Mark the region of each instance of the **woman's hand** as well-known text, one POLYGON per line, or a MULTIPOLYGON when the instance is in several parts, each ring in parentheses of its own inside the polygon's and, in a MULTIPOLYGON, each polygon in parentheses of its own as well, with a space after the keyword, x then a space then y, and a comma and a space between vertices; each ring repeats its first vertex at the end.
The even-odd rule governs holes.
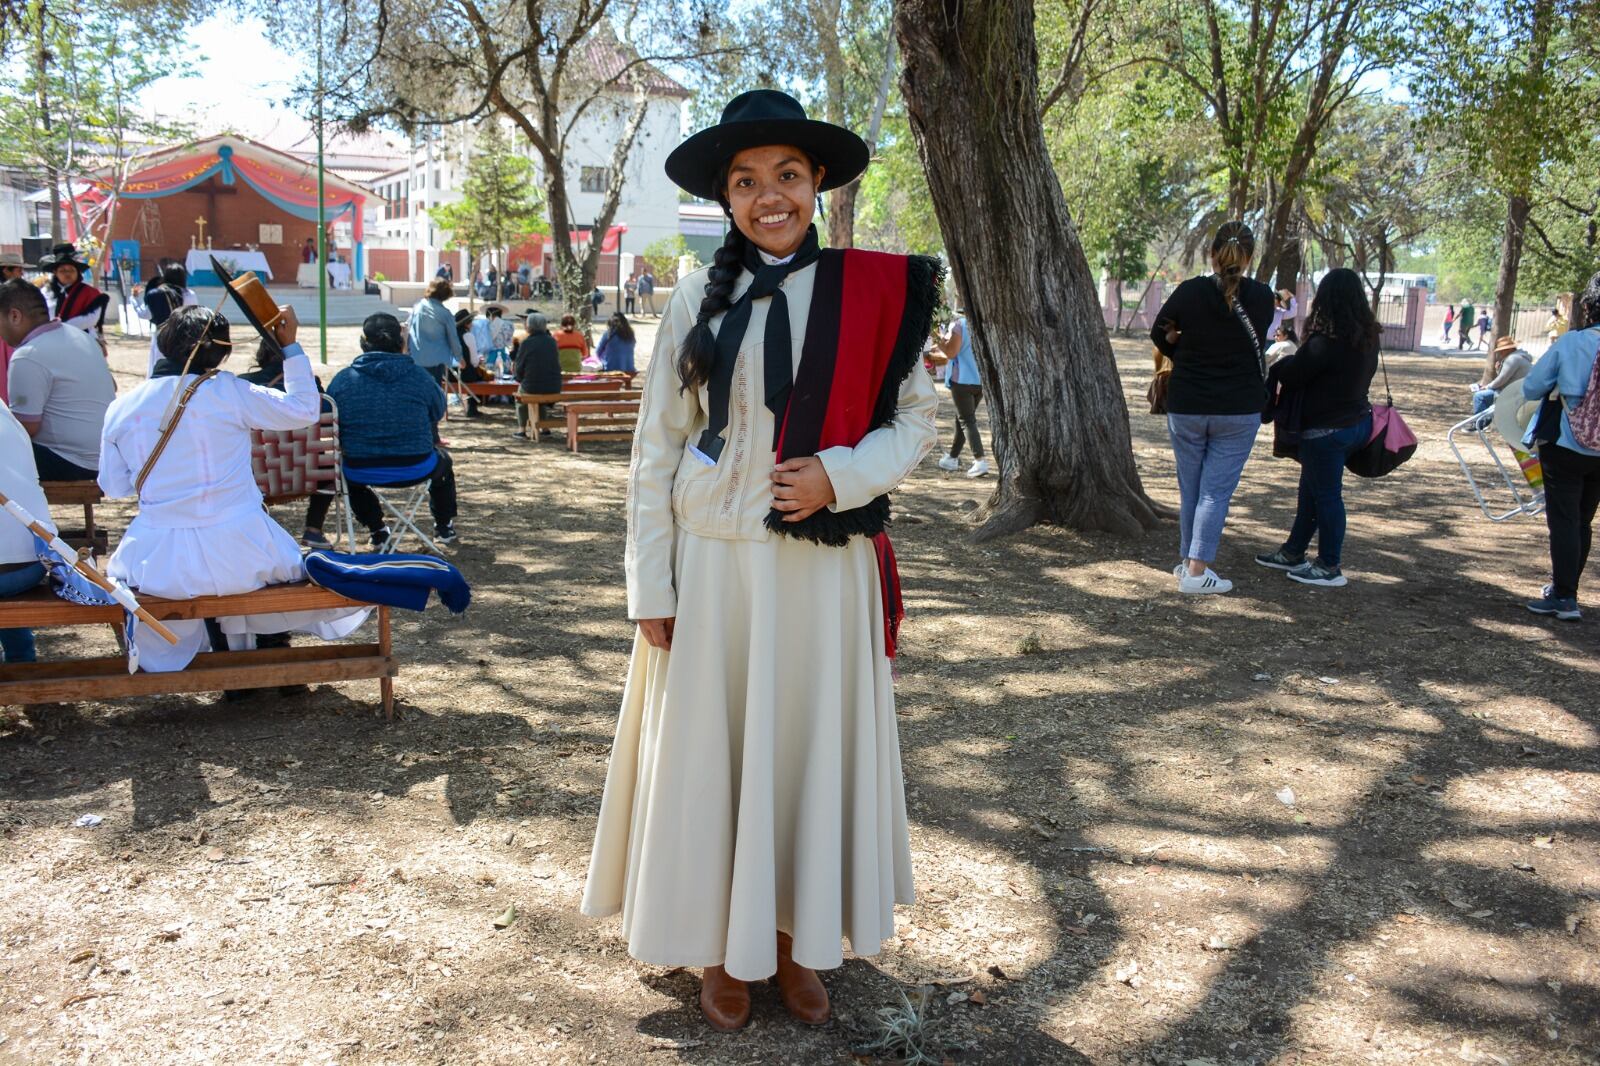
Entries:
POLYGON ((772 474, 774 502, 775 509, 783 513, 785 522, 799 522, 832 503, 836 498, 834 487, 820 459, 814 456, 788 460, 778 465, 772 474))
POLYGON ((295 342, 297 338, 298 326, 298 318, 293 306, 283 305, 280 309, 280 317, 273 327, 274 338, 280 346, 286 346, 295 342))
POLYGON ((653 647, 670 651, 676 618, 671 617, 659 619, 642 619, 637 622, 640 631, 649 645, 653 647))

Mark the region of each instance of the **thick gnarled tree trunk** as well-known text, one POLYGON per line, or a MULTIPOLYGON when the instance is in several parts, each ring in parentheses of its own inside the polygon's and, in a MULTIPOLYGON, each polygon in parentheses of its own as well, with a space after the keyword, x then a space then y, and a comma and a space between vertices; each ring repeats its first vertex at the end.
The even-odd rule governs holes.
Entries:
POLYGON ((957 284, 966 307, 993 423, 1000 475, 976 538, 1007 534, 1039 522, 1132 535, 1153 527, 1166 513, 1146 497, 1134 465, 1128 415, 1092 276, 1046 149, 1040 120, 1033 0, 1003 0, 982 4, 952 0, 900 0, 895 23, 903 59, 902 89, 957 284))

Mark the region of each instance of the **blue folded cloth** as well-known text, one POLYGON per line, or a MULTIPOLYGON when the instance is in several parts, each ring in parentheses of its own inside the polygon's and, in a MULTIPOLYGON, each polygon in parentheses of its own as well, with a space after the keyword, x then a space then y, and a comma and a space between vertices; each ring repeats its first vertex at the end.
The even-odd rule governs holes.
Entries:
POLYGON ((421 611, 426 607, 430 592, 437 591, 441 602, 455 615, 464 612, 471 601, 470 587, 457 567, 437 557, 421 554, 359 554, 318 550, 307 554, 304 561, 308 577, 312 583, 356 601, 421 611))

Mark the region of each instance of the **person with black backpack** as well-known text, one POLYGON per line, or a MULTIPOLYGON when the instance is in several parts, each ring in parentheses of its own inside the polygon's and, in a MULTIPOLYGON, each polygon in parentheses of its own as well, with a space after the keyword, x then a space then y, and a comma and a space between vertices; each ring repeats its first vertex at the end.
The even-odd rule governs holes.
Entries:
POLYGON ((1525 604, 1531 612, 1576 622, 1582 618, 1577 601, 1578 582, 1590 555, 1593 522, 1600 507, 1600 361, 1600 275, 1594 274, 1573 308, 1572 329, 1560 337, 1534 365, 1522 382, 1525 399, 1547 401, 1528 434, 1527 443, 1536 444, 1544 477, 1545 513, 1550 540, 1551 582, 1543 587, 1540 598, 1525 604))

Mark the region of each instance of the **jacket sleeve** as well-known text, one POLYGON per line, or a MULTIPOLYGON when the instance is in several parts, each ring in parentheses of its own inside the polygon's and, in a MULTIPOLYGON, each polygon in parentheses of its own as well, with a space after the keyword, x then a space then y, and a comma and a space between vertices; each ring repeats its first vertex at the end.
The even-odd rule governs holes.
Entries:
POLYGON ((320 396, 308 356, 299 344, 284 345, 283 390, 254 385, 234 379, 244 424, 252 428, 267 430, 288 430, 308 426, 318 419, 320 411, 320 396))
POLYGON ((862 506, 899 485, 933 447, 937 439, 936 415, 939 400, 931 377, 917 364, 901 385, 893 423, 870 432, 853 448, 841 446, 825 449, 818 455, 832 483, 836 499, 828 508, 836 512, 862 506))
POLYGON ((112 436, 110 430, 113 423, 108 419, 102 433, 97 481, 101 489, 108 498, 127 498, 135 495, 134 472, 120 451, 117 440, 112 436))
POLYGON ((1181 327, 1181 321, 1176 306, 1182 288, 1181 284, 1164 302, 1155 319, 1150 332, 1151 339, 1156 348, 1166 357, 1171 358, 1176 348, 1175 344, 1169 342, 1166 336, 1168 324, 1181 327))
POLYGON ((1549 396, 1555 389, 1558 383, 1562 344, 1559 339, 1556 344, 1551 346, 1534 365, 1522 382, 1524 400, 1541 400, 1549 396))
POLYGON ((423 389, 423 394, 431 424, 437 424, 444 418, 447 408, 447 397, 442 387, 425 372, 413 376, 418 380, 418 387, 423 389))
POLYGON ((627 529, 625 560, 629 618, 633 620, 675 617, 676 599, 673 577, 675 523, 672 508, 674 478, 691 430, 699 413, 699 397, 696 389, 681 389, 676 356, 683 337, 692 324, 685 300, 675 293, 657 338, 646 374, 634 442, 627 496, 627 529))
POLYGON ((1317 334, 1308 338, 1307 342, 1295 352, 1274 364, 1279 379, 1284 386, 1291 388, 1302 388, 1309 381, 1328 371, 1331 367, 1333 348, 1323 335, 1317 334))

